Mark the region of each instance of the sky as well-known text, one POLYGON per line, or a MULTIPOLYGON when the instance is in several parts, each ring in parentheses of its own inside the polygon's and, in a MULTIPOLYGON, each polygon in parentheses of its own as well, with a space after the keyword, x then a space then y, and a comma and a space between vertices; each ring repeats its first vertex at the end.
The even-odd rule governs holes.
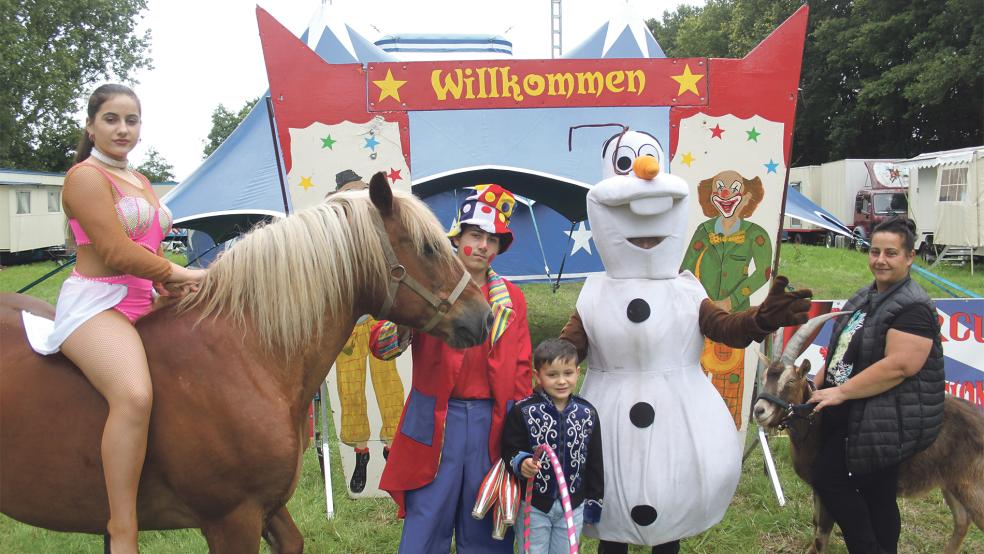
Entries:
MULTIPOLYGON (((131 164, 140 165, 152 147, 172 166, 176 181, 182 181, 201 164, 204 145, 211 127, 211 113, 221 103, 231 111, 238 111, 246 101, 258 96, 269 88, 254 10, 258 4, 296 35, 302 34, 323 0, 150 0, 138 30, 151 29, 150 55, 154 69, 137 72, 135 89, 141 100, 143 116, 142 141, 130 156, 131 164)), ((489 3, 466 0, 325 0, 354 29, 371 41, 389 34, 412 33, 472 33, 501 34, 513 42, 513 58, 550 58, 550 0, 497 0, 489 3)), ((575 47, 626 5, 642 19, 661 18, 664 10, 673 10, 680 4, 701 5, 704 0, 562 0, 562 45, 565 52, 575 47)))

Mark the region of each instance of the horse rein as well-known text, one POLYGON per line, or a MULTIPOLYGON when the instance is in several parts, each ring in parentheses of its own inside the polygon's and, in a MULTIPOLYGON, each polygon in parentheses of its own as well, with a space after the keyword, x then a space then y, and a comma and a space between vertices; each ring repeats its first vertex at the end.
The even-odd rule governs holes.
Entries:
POLYGON ((379 237, 388 268, 387 295, 379 314, 378 319, 386 319, 395 301, 397 291, 400 285, 404 284, 434 308, 436 312, 420 330, 424 332, 428 332, 444 319, 464 290, 471 279, 470 275, 463 270, 462 275, 454 289, 446 299, 442 299, 424 287, 408 273, 404 265, 399 262, 391 245, 382 220, 377 211, 371 211, 373 223, 379 237))

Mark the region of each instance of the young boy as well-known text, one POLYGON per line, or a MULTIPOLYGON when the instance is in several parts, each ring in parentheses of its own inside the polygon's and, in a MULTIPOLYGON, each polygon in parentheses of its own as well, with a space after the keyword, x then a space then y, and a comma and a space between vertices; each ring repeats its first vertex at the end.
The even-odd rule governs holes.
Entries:
MULTIPOLYGON (((604 477, 601 432, 597 412, 592 405, 582 398, 573 394, 578 382, 577 351, 567 340, 549 339, 539 344, 533 353, 533 363, 537 386, 532 395, 517 403, 508 414, 503 433, 502 456, 512 474, 519 479, 524 495, 527 479, 535 475, 530 522, 530 553, 567 554, 570 550, 564 513, 554 471, 544 456, 540 468, 534 463, 532 455, 537 445, 548 444, 555 452, 561 464, 569 489, 577 537, 581 534, 582 523, 595 524, 600 520, 604 493, 604 477)), ((522 549, 525 501, 517 515, 516 540, 522 549)))

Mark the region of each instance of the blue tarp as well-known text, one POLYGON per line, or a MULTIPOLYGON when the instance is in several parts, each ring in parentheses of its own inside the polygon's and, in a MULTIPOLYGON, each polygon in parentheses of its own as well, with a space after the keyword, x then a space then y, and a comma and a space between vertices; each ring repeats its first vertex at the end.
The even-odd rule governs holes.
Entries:
POLYGON ((852 238, 852 230, 827 211, 814 203, 805 196, 795 189, 787 186, 787 193, 785 215, 794 218, 852 238))

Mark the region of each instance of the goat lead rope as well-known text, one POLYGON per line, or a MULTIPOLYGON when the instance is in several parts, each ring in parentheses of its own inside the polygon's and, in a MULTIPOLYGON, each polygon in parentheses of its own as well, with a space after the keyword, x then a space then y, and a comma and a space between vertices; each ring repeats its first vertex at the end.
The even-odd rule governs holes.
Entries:
MULTIPOLYGON (((547 454, 550 464, 553 468, 556 477, 568 533, 568 537, 570 548, 570 554, 578 554, 579 549, 568 487, 560 463, 553 449, 548 444, 541 444, 536 447, 533 459, 538 466, 543 454, 547 454)), ((527 480, 524 502, 524 525, 523 534, 524 554, 530 554, 530 526, 532 493, 536 473, 527 480)))

